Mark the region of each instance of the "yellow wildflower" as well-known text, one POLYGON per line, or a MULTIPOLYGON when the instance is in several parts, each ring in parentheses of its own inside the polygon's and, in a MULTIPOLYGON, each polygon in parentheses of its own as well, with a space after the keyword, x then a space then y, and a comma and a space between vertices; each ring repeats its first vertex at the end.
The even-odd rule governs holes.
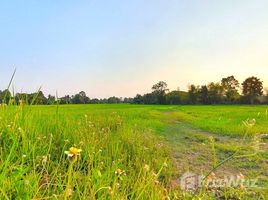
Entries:
POLYGON ((81 150, 82 152, 82 150, 75 147, 72 147, 68 150, 70 151, 65 151, 65 154, 67 154, 69 158, 73 158, 71 159, 76 158, 77 158, 78 155, 79 157, 81 150))
POLYGON ((115 172, 116 177, 117 176, 121 176, 122 174, 122 170, 121 169, 117 169, 115 172))
POLYGON ((123 175, 126 175, 125 171, 120 169, 118 169, 115 171, 115 175, 119 177, 123 175))

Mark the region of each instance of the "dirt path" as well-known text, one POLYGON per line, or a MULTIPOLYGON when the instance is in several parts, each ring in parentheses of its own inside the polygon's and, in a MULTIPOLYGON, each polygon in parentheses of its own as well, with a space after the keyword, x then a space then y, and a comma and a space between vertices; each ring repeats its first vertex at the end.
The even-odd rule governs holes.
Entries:
MULTIPOLYGON (((214 161, 214 154, 216 154, 212 147, 213 140, 218 143, 226 142, 229 138, 225 137, 215 136, 215 134, 203 131, 199 129, 190 126, 182 122, 177 122, 169 126, 166 130, 164 134, 172 150, 172 157, 174 158, 174 162, 177 169, 177 174, 182 174, 188 171, 199 173, 205 173, 212 169, 214 161)), ((227 168, 223 169, 229 173, 238 173, 238 170, 233 169, 235 168, 228 167, 228 171, 227 168)), ((215 155, 216 157, 219 155, 215 155)))
MULTIPOLYGON (((186 122, 181 121, 177 119, 172 118, 169 113, 165 113, 168 125, 163 134, 168 144, 171 148, 171 157, 173 158, 175 170, 178 177, 188 171, 200 174, 205 174, 213 168, 213 163, 218 163, 229 157, 231 155, 236 151, 238 147, 242 148, 242 154, 252 153, 254 149, 251 145, 255 141, 250 141, 243 144, 241 138, 234 138, 226 136, 222 136, 199 129, 186 122)), ((215 173, 221 176, 228 175, 235 175, 242 173, 252 177, 261 177, 267 180, 267 165, 268 161, 264 158, 267 156, 267 151, 263 158, 258 155, 250 157, 235 159, 229 161, 215 171, 215 173)))

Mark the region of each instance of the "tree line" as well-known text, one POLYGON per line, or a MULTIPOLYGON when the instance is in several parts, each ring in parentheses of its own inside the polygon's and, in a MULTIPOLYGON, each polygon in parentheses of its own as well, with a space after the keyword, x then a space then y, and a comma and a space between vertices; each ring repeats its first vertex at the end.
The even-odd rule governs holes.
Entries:
POLYGON ((240 85, 239 81, 233 76, 229 76, 225 78, 222 78, 220 82, 212 82, 206 85, 201 85, 201 86, 193 84, 189 85, 187 92, 177 90, 171 91, 167 88, 167 83, 161 81, 156 84, 152 86, 152 92, 144 95, 138 95, 133 99, 133 103, 140 104, 166 104, 170 105, 189 104, 193 105, 198 104, 204 105, 219 104, 268 104, 268 92, 267 88, 264 95, 264 91, 263 82, 258 78, 253 76, 248 78, 240 85))
POLYGON ((123 104, 121 103, 130 104, 148 104, 169 105, 192 104, 190 105, 201 104, 207 105, 214 104, 268 104, 268 90, 264 91, 263 82, 258 78, 253 76, 248 78, 241 84, 237 81, 233 75, 220 80, 222 81, 216 83, 212 82, 206 85, 196 85, 192 84, 188 86, 188 91, 184 91, 176 90, 170 91, 166 82, 160 81, 151 87, 152 92, 142 95, 138 94, 133 98, 112 97, 100 99, 96 98, 89 98, 83 90, 77 94, 71 96, 67 95, 59 98, 52 95, 45 96, 43 92, 41 91, 29 94, 25 93, 19 93, 13 94, 7 89, 3 91, 0 90, 0 103, 18 104, 22 102, 26 104, 38 104, 42 105, 63 104, 123 104))
POLYGON ((116 96, 101 99, 95 98, 90 99, 83 90, 77 94, 73 95, 66 95, 62 97, 57 97, 53 95, 50 94, 46 97, 42 91, 40 91, 33 93, 16 93, 14 96, 7 88, 6 90, 0 91, 0 103, 11 104, 18 104, 22 102, 25 104, 34 104, 43 105, 64 104, 115 104, 124 103, 128 104, 133 103, 133 98, 129 98, 115 97, 116 96))

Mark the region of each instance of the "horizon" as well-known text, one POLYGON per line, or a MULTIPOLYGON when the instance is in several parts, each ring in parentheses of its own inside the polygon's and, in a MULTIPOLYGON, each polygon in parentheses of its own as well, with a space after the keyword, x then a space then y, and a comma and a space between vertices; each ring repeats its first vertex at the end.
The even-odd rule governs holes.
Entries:
POLYGON ((85 91, 88 97, 105 98, 112 96, 123 97, 133 97, 137 94, 150 93, 152 85, 162 80, 168 83, 168 89, 187 91, 188 84, 203 85, 212 82, 219 82, 222 78, 232 75, 241 83, 248 77, 257 76, 263 83, 264 87, 268 87, 268 59, 266 55, 268 51, 268 1, 234 1, 215 2, 209 1, 163 1, 145 2, 141 1, 129 2, 65 2, 61 1, 57 2, 48 1, 44 2, 29 1, 26 3, 18 1, 2 3, 0 9, 1 37, 0 63, 1 75, 0 88, 5 89, 14 69, 17 69, 13 84, 16 92, 35 92, 41 86, 45 95, 58 93, 60 96, 76 94, 80 91, 85 91))
MULTIPOLYGON (((82 91, 86 93, 87 96, 91 99, 96 99, 94 98, 101 99, 106 99, 110 97, 127 98, 133 98, 137 95, 145 95, 146 93, 138 93, 132 96, 116 96, 114 95, 103 97, 88 96, 86 92, 82 90, 77 91, 77 92, 72 94, 66 93, 67 94, 58 95, 58 94, 57 90, 55 94, 49 93, 44 92, 43 88, 41 87, 38 88, 34 91, 15 91, 12 83, 14 82, 14 79, 11 79, 11 86, 9 89, 10 92, 16 94, 23 93, 32 94, 38 92, 39 90, 42 91, 45 96, 48 97, 48 95, 51 95, 56 97, 61 98, 65 96, 69 95, 70 97, 75 95, 82 91)), ((168 92, 175 91, 188 92, 190 84, 186 87, 188 88, 184 90, 181 90, 179 87, 175 89, 170 89, 168 86, 168 82, 167 85, 168 92)), ((221 84, 221 80, 219 81, 209 82, 209 83, 197 85, 193 83, 192 84, 198 87, 200 87, 205 85, 206 86, 210 83, 217 83, 221 84)), ((263 86, 263 95, 268 95, 268 86, 267 88, 264 84, 263 86)), ((238 91, 241 96, 242 94, 242 81, 241 83, 238 79, 239 84, 238 91)), ((16 68, 13 73, 14 77, 16 76, 16 70, 17 72, 16 68)), ((5 88, 0 88, 0 91, 4 91, 7 87, 5 88)), ((152 92, 152 88, 147 92, 147 93, 151 93, 152 92)), ((249 78, 254 76, 249 76, 251 77, 246 77, 249 78)), ((228 78, 226 77, 221 77, 224 78, 228 78)), ((261 79, 260 81, 262 81, 261 79)), ((11 76, 12 78, 12 75, 11 76)))

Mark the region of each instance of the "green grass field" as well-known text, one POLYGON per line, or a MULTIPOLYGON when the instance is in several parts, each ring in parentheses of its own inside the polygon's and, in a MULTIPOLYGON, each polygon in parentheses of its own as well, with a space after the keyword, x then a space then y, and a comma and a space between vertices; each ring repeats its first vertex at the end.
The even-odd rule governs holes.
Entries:
POLYGON ((0 105, 0 199, 268 199, 268 149, 267 138, 264 134, 268 133, 268 106, 154 106, 132 105, 84 105, 42 106, 10 106, 0 105), (222 177, 226 175, 238 175, 246 180, 257 179, 257 187, 246 187, 238 186, 214 188, 209 187, 204 183, 201 188, 191 191, 182 190, 180 186, 180 176, 189 171, 207 176, 205 181, 212 177, 222 177), (72 147, 82 150, 79 156, 77 152, 71 152, 73 156, 65 154, 72 147))

